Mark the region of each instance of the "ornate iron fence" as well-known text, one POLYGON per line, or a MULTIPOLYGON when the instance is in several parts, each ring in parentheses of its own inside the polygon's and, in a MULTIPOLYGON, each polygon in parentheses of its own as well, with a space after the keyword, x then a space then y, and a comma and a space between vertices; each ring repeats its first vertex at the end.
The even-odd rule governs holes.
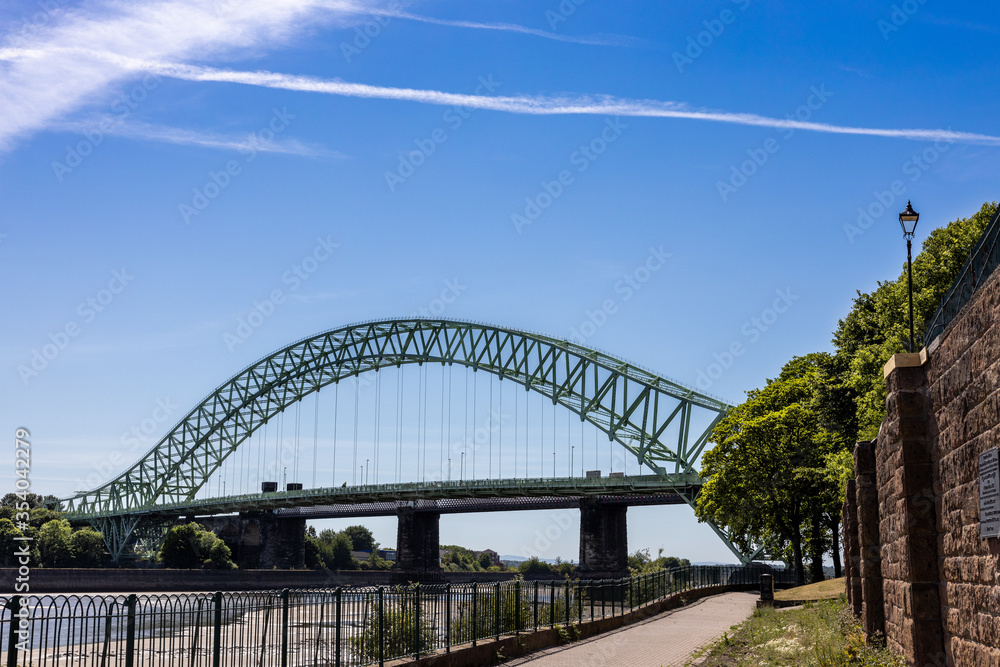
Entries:
POLYGON ((978 287, 985 282, 1000 263, 1000 210, 998 210, 986 228, 981 238, 971 252, 969 257, 952 286, 946 294, 927 327, 924 339, 924 346, 929 346, 937 336, 941 334, 958 314, 964 305, 970 301, 978 287))
POLYGON ((461 585, 443 584, 249 592, 134 595, 16 595, 2 597, 4 611, 0 620, 0 651, 7 666, 55 667, 65 665, 102 667, 165 666, 211 667, 232 666, 286 667, 302 665, 358 667, 410 656, 417 658, 435 652, 450 652, 454 646, 624 614, 671 594, 714 585, 758 585, 760 573, 772 572, 777 583, 794 583, 791 571, 776 572, 756 566, 693 566, 615 580, 512 581, 461 585))

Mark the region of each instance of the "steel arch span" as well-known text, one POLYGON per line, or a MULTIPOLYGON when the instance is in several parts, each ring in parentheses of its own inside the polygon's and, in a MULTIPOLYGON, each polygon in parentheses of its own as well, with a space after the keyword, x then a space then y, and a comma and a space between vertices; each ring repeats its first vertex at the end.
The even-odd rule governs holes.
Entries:
MULTIPOLYGON (((295 402, 333 382, 390 366, 430 363, 458 364, 520 383, 527 391, 537 391, 595 426, 660 477, 668 477, 668 467, 675 474, 690 475, 715 423, 731 408, 725 402, 601 352, 553 337, 480 323, 432 319, 397 319, 367 322, 327 331, 291 344, 249 366, 212 392, 136 463, 114 479, 97 488, 60 501, 63 510, 77 519, 89 519, 107 529, 109 520, 147 515, 160 506, 190 502, 216 469, 260 426, 295 402), (692 414, 695 409, 707 411, 709 425, 700 432, 692 434, 692 414)), ((133 532, 127 525, 117 532, 133 532)))

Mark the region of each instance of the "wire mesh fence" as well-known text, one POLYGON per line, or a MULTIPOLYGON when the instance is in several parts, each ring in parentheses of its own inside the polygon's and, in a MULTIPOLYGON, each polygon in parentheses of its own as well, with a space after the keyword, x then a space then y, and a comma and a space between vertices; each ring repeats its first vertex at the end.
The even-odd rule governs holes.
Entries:
POLYGON ((146 595, 16 595, 2 597, 4 611, 0 620, 0 652, 7 667, 93 666, 98 667, 166 666, 213 667, 250 665, 284 667, 311 665, 358 667, 406 657, 418 658, 436 652, 450 652, 453 646, 476 643, 515 634, 622 615, 672 594, 716 585, 757 585, 762 572, 774 574, 776 583, 792 583, 793 573, 752 566, 692 566, 623 579, 595 580, 512 581, 455 585, 441 584, 247 592, 146 595))
POLYGON ((927 326, 923 345, 928 346, 942 333, 961 310, 972 298, 978 288, 987 281, 1000 262, 1000 210, 998 210, 984 231, 983 235, 971 251, 967 260, 927 326))

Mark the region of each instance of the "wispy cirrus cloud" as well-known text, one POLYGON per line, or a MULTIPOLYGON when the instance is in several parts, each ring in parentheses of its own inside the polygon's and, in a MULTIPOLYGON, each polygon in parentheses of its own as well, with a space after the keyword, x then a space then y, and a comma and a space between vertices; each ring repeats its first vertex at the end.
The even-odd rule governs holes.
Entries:
POLYGON ((34 57, 9 59, 0 68, 0 151, 11 149, 20 138, 49 127, 56 120, 97 101, 114 85, 135 76, 134 70, 111 66, 108 60, 71 57, 74 50, 100 52, 144 59, 181 61, 226 58, 288 43, 292 38, 326 22, 355 20, 357 12, 380 8, 382 4, 367 0, 248 0, 213 2, 194 0, 153 0, 136 3, 102 0, 59 11, 46 25, 30 31, 14 29, 0 38, 0 51, 21 50, 33 53, 34 57))
MULTIPOLYGON (((876 128, 782 119, 750 113, 702 109, 683 102, 622 98, 605 95, 547 96, 480 96, 425 89, 380 86, 260 70, 250 71, 186 64, 190 60, 222 59, 280 45, 323 20, 351 22, 359 15, 390 11, 374 0, 222 0, 223 6, 191 0, 157 0, 135 5, 103 4, 63 14, 58 22, 27 39, 0 43, 0 151, 9 150, 19 138, 50 127, 59 119, 95 101, 113 85, 146 73, 192 82, 227 83, 309 93, 465 107, 529 115, 588 114, 680 119, 838 134, 1000 146, 1000 137, 945 129, 876 128)), ((134 124, 121 131, 130 137, 218 147, 231 146, 233 140, 134 124)), ((543 32, 510 24, 484 24, 462 21, 443 21, 397 11, 399 17, 467 28, 543 32)), ((307 155, 313 149, 288 142, 274 146, 275 151, 307 155)))
POLYGON ((255 134, 229 135, 146 123, 135 121, 120 122, 112 116, 86 118, 85 120, 63 121, 57 122, 48 129, 55 131, 86 133, 96 127, 103 127, 106 134, 135 140, 161 142, 178 145, 189 145, 224 150, 271 153, 332 159, 347 158, 345 154, 322 147, 304 143, 294 139, 266 139, 255 134))
MULTIPOLYGON (((783 119, 750 113, 699 109, 682 102, 620 98, 606 95, 552 96, 487 96, 453 93, 434 90, 378 86, 266 71, 245 71, 130 58, 111 53, 79 51, 77 57, 104 60, 119 69, 154 73, 160 76, 193 82, 229 83, 292 91, 360 98, 404 101, 445 106, 459 106, 510 113, 534 115, 604 115, 695 120, 749 126, 800 130, 823 133, 999 146, 1000 136, 946 129, 874 128, 783 119)), ((0 58, 31 58, 31 53, 0 50, 0 58)))
MULTIPOLYGON (((183 62, 228 59, 281 47, 303 33, 327 25, 354 25, 364 16, 380 15, 459 28, 516 32, 567 42, 607 45, 632 44, 631 38, 612 35, 566 36, 513 24, 437 19, 407 12, 400 3, 389 0, 147 0, 132 4, 117 0, 93 0, 72 6, 55 6, 41 22, 31 22, 19 27, 12 21, 5 22, 6 34, 0 35, 0 151, 12 150, 19 139, 51 127, 58 120, 100 101, 114 86, 135 77, 134 68, 115 65, 115 57, 136 61, 183 62), (103 54, 100 58, 79 57, 80 53, 103 54)), ((126 137, 212 146, 226 141, 185 139, 181 132, 156 131, 131 124, 118 132, 126 137)), ((301 146, 289 151, 308 155, 301 146)))
POLYGON ((459 20, 452 20, 435 18, 402 11, 380 10, 372 10, 373 15, 384 16, 443 26, 472 29, 513 32, 562 42, 602 46, 635 46, 645 43, 643 39, 613 34, 604 34, 577 36, 561 34, 510 23, 489 23, 459 20))

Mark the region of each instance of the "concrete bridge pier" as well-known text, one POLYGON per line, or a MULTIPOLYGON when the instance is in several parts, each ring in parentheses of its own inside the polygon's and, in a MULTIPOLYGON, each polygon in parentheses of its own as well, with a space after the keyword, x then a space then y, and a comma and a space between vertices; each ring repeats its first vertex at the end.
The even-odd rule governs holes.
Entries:
POLYGON ((439 578, 441 574, 439 532, 440 512, 416 512, 411 508, 403 507, 398 509, 397 548, 395 571, 403 576, 424 579, 432 579, 439 578))
POLYGON ((581 518, 580 535, 579 569, 581 578, 604 579, 612 579, 628 576, 627 524, 626 520, 627 504, 604 504, 593 498, 581 498, 580 503, 581 518))
POLYGON ((301 569, 305 567, 305 518, 278 518, 271 512, 245 512, 235 516, 201 517, 197 522, 218 535, 230 548, 233 559, 241 569, 301 569))

